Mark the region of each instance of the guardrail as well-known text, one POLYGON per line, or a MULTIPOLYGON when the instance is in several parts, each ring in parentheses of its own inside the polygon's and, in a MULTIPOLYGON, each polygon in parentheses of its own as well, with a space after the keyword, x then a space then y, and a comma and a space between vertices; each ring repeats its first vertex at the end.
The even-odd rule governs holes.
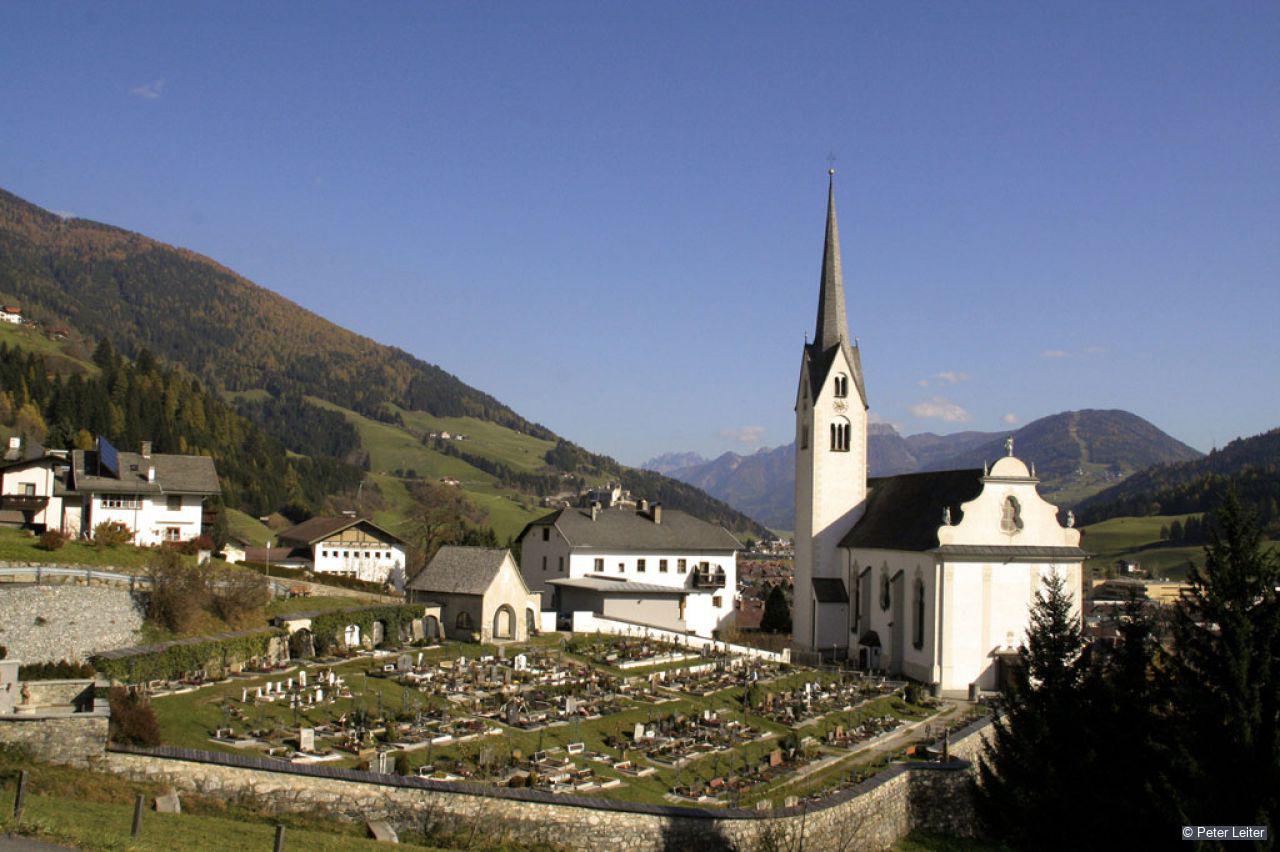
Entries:
MULTIPOLYGON (((87 583, 95 581, 127 585, 131 592, 151 585, 151 578, 144 575, 137 575, 86 568, 65 566, 48 566, 38 565, 26 567, 0 567, 0 578, 34 577, 34 582, 39 585, 51 578, 70 578, 74 580, 83 580, 87 583)), ((293 584, 273 579, 269 579, 273 594, 288 594, 293 584)))

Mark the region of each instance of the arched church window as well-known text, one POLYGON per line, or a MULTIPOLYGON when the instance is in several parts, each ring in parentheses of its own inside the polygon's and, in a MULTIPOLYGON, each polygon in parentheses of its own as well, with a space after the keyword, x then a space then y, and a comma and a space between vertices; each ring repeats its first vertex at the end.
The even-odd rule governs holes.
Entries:
POLYGON ((831 451, 844 452, 849 451, 851 438, 851 425, 847 419, 839 417, 830 425, 831 445, 831 451))
POLYGON ((924 648, 925 602, 925 588, 922 580, 917 579, 915 585, 914 617, 913 646, 918 650, 924 648))
POLYGON ((809 439, 810 427, 808 423, 804 422, 801 426, 801 433, 800 438, 801 444, 800 448, 806 451, 809 447, 809 439))
POLYGON ((880 604, 882 610, 887 610, 890 608, 892 595, 891 588, 891 582, 887 574, 882 575, 881 585, 880 604))
POLYGON ((1020 515, 1021 506, 1015 497, 1009 495, 1002 506, 1001 527, 1002 531, 1012 534, 1021 530, 1023 526, 1023 522, 1020 515))
POLYGON ((846 376, 842 374, 838 374, 834 380, 834 397, 841 398, 847 397, 848 393, 848 380, 846 376))

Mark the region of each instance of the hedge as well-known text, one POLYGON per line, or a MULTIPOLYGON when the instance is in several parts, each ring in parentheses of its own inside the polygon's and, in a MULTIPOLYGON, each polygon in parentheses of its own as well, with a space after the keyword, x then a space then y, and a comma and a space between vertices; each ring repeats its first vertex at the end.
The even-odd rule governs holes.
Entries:
POLYGON ((255 630, 234 632, 106 652, 92 657, 90 661, 99 673, 124 683, 143 683, 150 680, 177 679, 191 672, 210 668, 224 670, 230 665, 268 655, 272 639, 286 635, 284 631, 274 628, 260 628, 255 630))
POLYGON ((397 604, 376 606, 328 612, 314 616, 311 621, 311 628, 317 652, 323 653, 337 643, 347 626, 358 625, 362 635, 370 635, 374 622, 383 622, 386 627, 385 639, 399 641, 413 620, 422 616, 423 605, 397 604))

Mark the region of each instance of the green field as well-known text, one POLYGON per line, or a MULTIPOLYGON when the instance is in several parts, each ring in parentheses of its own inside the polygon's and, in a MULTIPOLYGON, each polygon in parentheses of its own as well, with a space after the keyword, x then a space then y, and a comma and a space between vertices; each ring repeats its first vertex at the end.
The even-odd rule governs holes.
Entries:
POLYGON ((225 508, 228 533, 254 546, 264 547, 268 539, 274 535, 271 529, 257 519, 236 509, 225 508))
POLYGON ((7 323, 0 323, 0 342, 12 347, 20 347, 26 351, 53 358, 51 366, 55 372, 98 373, 98 368, 72 340, 60 341, 49 340, 40 330, 28 325, 18 326, 7 323))
POLYGON ((28 531, 5 528, 0 528, 0 561, 40 562, 53 565, 79 565, 97 567, 115 567, 140 570, 148 566, 152 551, 127 545, 99 549, 94 544, 78 541, 69 541, 61 548, 55 551, 45 551, 38 546, 39 539, 28 531))
MULTIPOLYGON (((1081 546, 1092 555, 1085 565, 1095 570, 1095 576, 1106 576, 1116 561, 1121 559, 1136 562, 1154 579, 1166 578, 1179 581, 1185 577, 1189 563, 1204 567, 1204 549, 1202 545, 1174 546, 1160 539, 1160 530, 1174 521, 1184 521, 1191 515, 1160 515, 1137 517, 1118 517, 1080 528, 1083 534, 1081 546)), ((1264 546, 1272 550, 1280 549, 1280 542, 1267 542, 1264 546)))

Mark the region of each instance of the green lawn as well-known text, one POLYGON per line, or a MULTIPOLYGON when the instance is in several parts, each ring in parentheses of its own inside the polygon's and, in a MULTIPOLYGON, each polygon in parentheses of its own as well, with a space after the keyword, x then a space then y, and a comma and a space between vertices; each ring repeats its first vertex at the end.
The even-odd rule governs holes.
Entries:
POLYGON ((78 541, 69 541, 61 548, 55 551, 47 551, 38 547, 38 538, 32 535, 28 531, 0 528, 0 560, 11 561, 41 562, 53 565, 66 565, 100 567, 119 567, 129 569, 141 569, 147 567, 152 550, 125 545, 100 549, 90 543, 78 541))
POLYGON ((226 516, 228 532, 233 536, 245 541, 254 546, 263 547, 273 533, 268 527, 257 519, 236 509, 227 508, 223 510, 226 516))
POLYGON ((463 452, 505 463, 516 470, 537 471, 546 467, 545 453, 554 447, 553 442, 533 437, 494 423, 470 417, 437 417, 423 412, 398 409, 407 427, 418 433, 443 430, 468 436, 468 440, 457 442, 456 446, 463 452))
POLYGON ((95 374, 99 371, 97 366, 86 358, 77 357, 76 346, 69 341, 54 341, 47 338, 41 331, 30 326, 17 326, 6 323, 0 323, 0 343, 4 343, 11 347, 19 347, 28 352, 52 357, 54 372, 75 372, 83 374, 95 374))
MULTIPOLYGON (((1204 550, 1202 545, 1174 546, 1160 539, 1160 527, 1170 525, 1174 521, 1185 521, 1189 515, 1160 515, 1136 517, 1117 517, 1081 528, 1083 533, 1081 546, 1092 555, 1086 564, 1100 577, 1120 559, 1137 562, 1155 579, 1164 578, 1179 580, 1185 578, 1189 562, 1203 568, 1204 550)), ((1280 542, 1266 542, 1264 547, 1274 550, 1280 547, 1280 542)))

